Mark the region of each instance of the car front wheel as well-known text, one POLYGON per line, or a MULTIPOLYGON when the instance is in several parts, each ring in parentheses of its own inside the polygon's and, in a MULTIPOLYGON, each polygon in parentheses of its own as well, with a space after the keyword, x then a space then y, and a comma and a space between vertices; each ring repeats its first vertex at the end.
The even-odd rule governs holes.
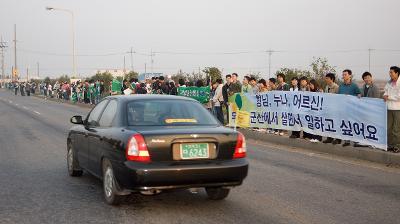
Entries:
POLYGON ((214 200, 220 200, 225 199, 228 195, 230 191, 231 190, 227 188, 217 187, 207 187, 209 188, 205 188, 207 194, 209 199, 214 200))
POLYGON ((122 195, 118 195, 118 186, 114 176, 114 172, 112 168, 111 164, 108 160, 104 160, 103 163, 103 184, 104 196, 107 203, 111 205, 116 205, 120 204, 123 198, 123 196, 122 195))

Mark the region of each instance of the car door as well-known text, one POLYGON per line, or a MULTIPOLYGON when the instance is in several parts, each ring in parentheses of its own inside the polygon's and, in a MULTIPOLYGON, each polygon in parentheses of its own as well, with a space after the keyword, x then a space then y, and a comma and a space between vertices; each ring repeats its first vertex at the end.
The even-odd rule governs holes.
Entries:
POLYGON ((89 165, 89 148, 92 143, 93 145, 93 142, 96 137, 97 133, 95 128, 98 127, 98 122, 101 114, 108 102, 108 100, 104 100, 99 103, 99 104, 95 106, 89 114, 86 120, 85 125, 85 131, 84 135, 85 147, 82 147, 81 158, 79 158, 80 165, 89 171, 91 171, 89 165))
POLYGON ((91 144, 89 144, 89 167, 92 172, 96 175, 101 176, 102 173, 101 168, 101 159, 104 153, 104 150, 107 150, 109 140, 112 135, 112 128, 114 119, 116 115, 118 103, 116 99, 109 101, 102 114, 99 120, 98 126, 93 128, 94 135, 90 136, 90 140, 91 144))

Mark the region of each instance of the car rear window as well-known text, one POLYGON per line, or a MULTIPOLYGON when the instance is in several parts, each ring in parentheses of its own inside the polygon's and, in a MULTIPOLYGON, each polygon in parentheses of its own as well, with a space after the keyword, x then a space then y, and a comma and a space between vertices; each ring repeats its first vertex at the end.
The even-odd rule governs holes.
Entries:
POLYGON ((132 101, 127 104, 128 126, 169 126, 192 125, 218 125, 219 123, 202 105, 194 101, 182 100, 145 100, 141 101, 132 101))

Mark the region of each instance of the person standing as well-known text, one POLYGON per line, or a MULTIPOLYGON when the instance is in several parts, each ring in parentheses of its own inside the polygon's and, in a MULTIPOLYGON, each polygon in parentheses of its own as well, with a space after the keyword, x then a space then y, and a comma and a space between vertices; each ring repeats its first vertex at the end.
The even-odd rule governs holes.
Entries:
POLYGON ((170 83, 170 90, 169 94, 172 95, 178 95, 177 87, 176 87, 174 82, 172 80, 170 83))
POLYGON ((229 94, 231 84, 231 80, 232 76, 229 74, 227 75, 226 76, 226 84, 223 86, 222 91, 224 102, 225 108, 226 106, 227 119, 227 123, 229 123, 229 97, 228 92, 229 94))
MULTIPOLYGON (((324 91, 325 93, 336 94, 338 93, 339 86, 335 83, 336 77, 337 76, 333 73, 329 73, 325 75, 325 83, 326 81, 325 91, 324 91)), ((324 143, 333 143, 334 139, 330 137, 326 137, 328 138, 322 142, 324 143)))
POLYGON ((240 93, 242 89, 242 86, 239 80, 238 79, 238 75, 235 73, 233 73, 231 77, 232 77, 232 82, 229 89, 228 95, 231 96, 235 94, 236 93, 240 93))
POLYGON ((255 94, 259 93, 258 92, 258 88, 256 79, 253 77, 251 77, 249 83, 250 83, 251 91, 250 93, 255 94))
POLYGON ((304 76, 300 78, 299 81, 299 91, 309 91, 309 86, 307 77, 304 76))
POLYGON ((337 94, 339 89, 339 88, 338 84, 335 83, 336 75, 333 73, 329 73, 325 75, 325 80, 326 84, 324 92, 327 93, 337 94))
MULTIPOLYGON (((352 71, 348 69, 346 69, 342 72, 343 82, 339 87, 338 94, 349 95, 354 96, 361 97, 361 92, 358 86, 353 82, 352 81, 352 71)), ((346 140, 343 144, 343 147, 350 146, 350 141, 346 140)), ((333 144, 340 144, 341 142, 342 141, 337 139, 333 141, 333 144)))
POLYGON ((220 124, 224 124, 224 118, 223 114, 222 107, 224 103, 224 98, 222 92, 223 92, 223 88, 222 79, 218 79, 216 80, 217 86, 215 93, 212 99, 214 106, 214 107, 216 114, 217 119, 222 123, 220 124))
POLYGON ((277 84, 276 90, 281 91, 289 91, 290 87, 289 86, 285 81, 285 75, 283 73, 279 73, 278 75, 277 73, 277 80, 278 86, 277 84))
MULTIPOLYGON (((311 79, 309 83, 309 91, 312 92, 318 92, 320 93, 324 91, 320 88, 320 87, 318 83, 315 79, 311 79)), ((310 142, 317 143, 321 141, 322 141, 322 136, 306 133, 305 134, 310 138, 310 142)))
POLYGON ((269 78, 269 86, 268 84, 269 88, 270 91, 275 91, 277 88, 276 83, 276 79, 274 78, 269 78))
POLYGON ((21 96, 25 96, 25 83, 23 83, 25 82, 21 83, 20 88, 20 92, 21 96))
POLYGON ((14 86, 15 95, 19 95, 18 94, 19 85, 17 81, 16 83, 15 81, 14 86))
MULTIPOLYGON (((276 90, 279 91, 289 91, 290 87, 289 86, 285 81, 285 75, 282 73, 278 73, 277 76, 277 83, 276 90)), ((282 130, 275 129, 275 133, 273 134, 282 136, 284 135, 284 131, 282 130)))
POLYGON ((361 97, 378 98, 380 98, 380 93, 378 87, 373 83, 372 74, 369 72, 364 72, 362 76, 362 78, 365 84, 363 86, 361 90, 361 97))
POLYGON ((31 86, 29 82, 27 82, 25 87, 25 91, 27 96, 30 96, 31 90, 31 86))
POLYGON ((265 79, 260 79, 258 82, 258 94, 263 94, 269 91, 267 83, 265 79))
MULTIPOLYGON (((289 91, 294 92, 298 92, 299 90, 299 82, 297 77, 293 77, 291 80, 291 83, 289 91)), ((292 131, 292 134, 288 137, 291 138, 300 138, 300 131, 292 131)))
POLYGON ((388 122, 387 126, 388 130, 387 129, 388 137, 388 150, 392 151, 397 153, 400 152, 400 81, 399 76, 400 72, 400 68, 396 66, 392 66, 390 69, 390 80, 385 86, 385 91, 383 97, 384 100, 387 104, 388 111, 387 112, 387 122, 388 122))
POLYGON ((50 82, 47 88, 48 90, 48 94, 50 98, 53 98, 53 88, 50 82))
POLYGON ((249 85, 250 79, 250 77, 248 76, 244 76, 242 88, 241 89, 241 93, 252 93, 252 88, 250 84, 249 85))

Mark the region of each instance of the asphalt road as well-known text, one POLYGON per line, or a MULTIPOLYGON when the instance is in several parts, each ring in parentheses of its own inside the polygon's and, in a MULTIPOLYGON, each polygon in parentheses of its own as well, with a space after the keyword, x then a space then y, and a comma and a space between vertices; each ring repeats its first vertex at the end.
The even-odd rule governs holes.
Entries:
POLYGON ((248 177, 242 186, 233 189, 226 201, 209 201, 202 189, 197 194, 184 190, 152 196, 132 195, 125 203, 118 207, 109 206, 103 200, 101 182, 87 173, 79 178, 68 177, 66 165, 66 134, 70 126, 69 119, 72 115, 87 113, 90 109, 48 101, 34 97, 13 96, 10 91, 0 90, 0 223, 197 223, 374 223, 400 223, 400 169, 322 154, 313 153, 305 149, 296 149, 250 141, 248 145, 250 168, 248 177))

